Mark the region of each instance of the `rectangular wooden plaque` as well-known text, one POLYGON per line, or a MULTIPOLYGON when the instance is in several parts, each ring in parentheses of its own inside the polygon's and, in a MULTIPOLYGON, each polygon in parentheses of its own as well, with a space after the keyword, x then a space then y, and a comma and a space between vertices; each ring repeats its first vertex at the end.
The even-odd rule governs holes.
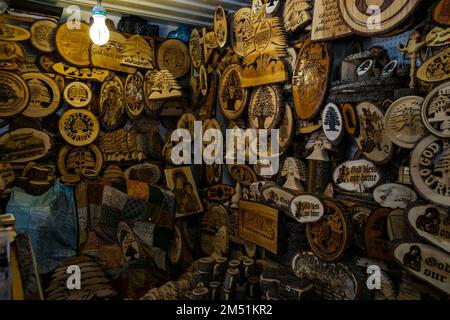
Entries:
POLYGON ((338 7, 338 1, 334 0, 315 0, 314 7, 312 28, 311 41, 317 41, 338 38, 352 33, 350 29, 345 25, 338 7))

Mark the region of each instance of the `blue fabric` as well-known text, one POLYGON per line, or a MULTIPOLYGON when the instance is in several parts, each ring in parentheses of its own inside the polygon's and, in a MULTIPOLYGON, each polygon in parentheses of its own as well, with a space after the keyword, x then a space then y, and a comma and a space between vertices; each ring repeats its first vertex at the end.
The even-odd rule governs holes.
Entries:
POLYGON ((60 262, 70 256, 76 255, 77 251, 77 223, 73 189, 57 182, 54 185, 49 191, 40 196, 35 196, 28 194, 21 189, 16 187, 14 188, 9 202, 7 206, 7 213, 12 213, 16 219, 16 228, 17 232, 26 232, 30 237, 38 267, 40 273, 47 273, 53 271, 60 262))

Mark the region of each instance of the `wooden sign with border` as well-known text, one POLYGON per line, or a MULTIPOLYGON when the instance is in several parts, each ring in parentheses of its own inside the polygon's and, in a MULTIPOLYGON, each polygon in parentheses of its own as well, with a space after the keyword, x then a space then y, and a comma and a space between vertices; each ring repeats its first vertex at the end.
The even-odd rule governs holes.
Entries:
POLYGON ((256 129, 265 129, 269 130, 278 128, 283 114, 285 105, 283 99, 281 89, 279 86, 266 85, 254 89, 251 96, 248 109, 248 114, 250 127, 256 129))
POLYGON ((235 12, 230 26, 230 38, 231 46, 233 50, 238 56, 243 57, 246 55, 246 50, 245 43, 247 38, 253 36, 253 26, 251 16, 252 15, 251 8, 242 8, 235 12))
POLYGON ((176 79, 180 78, 184 76, 189 72, 191 59, 190 60, 189 50, 187 46, 181 41, 176 39, 168 39, 161 44, 158 49, 157 56, 157 63, 160 70, 169 70, 173 75, 176 79))
POLYGON ((67 85, 64 89, 63 95, 66 102, 71 106, 75 108, 84 108, 88 107, 92 99, 92 92, 89 86, 82 82, 77 81, 73 81, 67 85))
POLYGON ((137 68, 148 69, 154 69, 155 61, 155 46, 154 39, 150 42, 138 35, 134 35, 125 40, 124 47, 122 53, 122 63, 120 64, 137 68))
POLYGON ((450 73, 447 66, 450 64, 450 48, 448 48, 427 60, 421 65, 417 71, 416 75, 417 79, 425 82, 432 83, 441 82, 450 79, 450 73))
POLYGON ((426 97, 422 107, 422 120, 426 128, 433 134, 440 137, 445 138, 450 138, 450 116, 449 112, 450 98, 450 82, 446 82, 432 90, 426 97))
POLYGON ((416 202, 418 198, 417 194, 412 189, 407 186, 399 184, 393 183, 389 183, 378 186, 374 191, 373 195, 376 202, 382 206, 393 209, 400 208, 404 209, 411 203, 416 202))
POLYGON ((343 118, 339 109, 336 105, 332 103, 328 103, 323 110, 322 117, 322 126, 325 136, 329 139, 330 143, 335 145, 339 143, 344 133, 344 129, 343 118))
POLYGON ((28 40, 31 36, 30 32, 26 29, 18 26, 4 23, 0 23, 0 40, 11 41, 23 41, 28 40))
POLYGON ((219 5, 216 9, 214 15, 214 32, 217 43, 221 49, 222 48, 225 47, 228 41, 228 26, 227 15, 223 7, 219 5))
POLYGON ((70 109, 64 113, 61 117, 59 121, 59 131, 63 139, 70 144, 79 147, 88 145, 94 142, 99 134, 100 128, 99 122, 93 113, 87 110, 81 109, 70 109))
POLYGON ((25 60, 25 54, 24 50, 21 45, 15 42, 7 41, 0 41, 0 70, 15 70, 19 68, 24 64, 25 60))
POLYGON ((40 159, 46 156, 52 147, 52 141, 49 135, 44 132, 29 128, 22 128, 3 134, 0 138, 0 156, 1 160, 13 163, 25 163, 40 159))
POLYGON ((55 40, 56 30, 58 26, 56 22, 49 20, 43 19, 45 20, 39 20, 33 23, 30 28, 31 38, 30 40, 32 45, 41 52, 48 53, 54 52, 56 49, 55 40))
POLYGON ((101 151, 96 145, 92 144, 85 147, 76 147, 68 145, 64 145, 60 150, 58 156, 58 169, 61 175, 81 175, 84 169, 94 170, 95 172, 100 173, 103 166, 103 157, 101 151))
POLYGON ((327 92, 327 87, 330 68, 330 58, 326 43, 314 43, 308 40, 302 45, 298 56, 292 80, 293 83, 292 88, 293 99, 296 113, 299 118, 303 120, 308 120, 315 116, 319 110, 327 92))
POLYGON ((278 251, 278 243, 279 213, 276 209, 254 202, 239 200, 239 237, 256 244, 266 249, 276 255, 278 251))
POLYGON ((27 108, 22 113, 26 116, 36 118, 45 117, 57 111, 60 106, 61 94, 58 86, 54 80, 42 73, 35 72, 22 73, 22 77, 26 82, 30 90, 30 99, 27 108))
POLYGON ((320 199, 313 195, 307 194, 302 194, 292 199, 290 206, 290 211, 293 217, 300 223, 313 223, 319 221, 323 216, 325 211, 323 202, 320 199))
POLYGON ((52 66, 52 70, 68 78, 83 80, 92 80, 102 82, 110 75, 110 72, 107 70, 95 68, 78 68, 70 66, 63 62, 57 62, 52 66))
POLYGON ((217 184, 209 187, 207 193, 208 199, 212 201, 225 201, 231 199, 231 198, 235 193, 235 188, 229 185, 221 184, 217 184))
POLYGON ((1 85, 0 90, 0 117, 9 117, 14 116, 22 112, 27 106, 29 102, 30 96, 30 92, 28 86, 22 77, 14 73, 3 71, 0 70, 0 81, 1 85))
POLYGON ((317 41, 335 39, 346 36, 352 33, 352 32, 347 26, 344 22, 340 13, 337 1, 333 1, 315 0, 314 5, 312 25, 311 38, 312 41, 317 41))
POLYGON ((249 93, 247 89, 242 88, 241 70, 240 65, 232 64, 225 69, 220 80, 218 92, 218 98, 222 113, 227 119, 236 119, 240 117, 246 109, 249 98, 249 93))
POLYGON ((433 11, 432 16, 433 20, 442 25, 450 26, 450 11, 449 9, 450 5, 450 1, 448 0, 441 0, 438 5, 437 5, 433 11))
POLYGON ((90 47, 91 41, 89 33, 90 26, 81 22, 79 24, 79 28, 70 28, 67 22, 58 27, 56 32, 55 39, 56 47, 61 57, 70 64, 80 67, 86 67, 90 66, 90 47))
POLYGON ((129 117, 133 119, 140 117, 143 113, 145 108, 144 87, 144 78, 142 74, 137 70, 136 73, 128 75, 125 82, 124 89, 125 110, 129 117))
POLYGON ((100 107, 100 112, 101 122, 104 128, 108 131, 113 131, 122 126, 125 119, 125 111, 124 90, 123 85, 121 80, 118 76, 114 76, 114 77, 103 83, 101 88, 100 107))

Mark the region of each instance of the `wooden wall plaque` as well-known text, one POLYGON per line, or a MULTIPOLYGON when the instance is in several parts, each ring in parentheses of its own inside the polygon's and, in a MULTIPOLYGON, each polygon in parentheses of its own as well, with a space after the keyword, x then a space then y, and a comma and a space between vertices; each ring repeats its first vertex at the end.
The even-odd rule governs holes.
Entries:
POLYGON ((66 77, 75 79, 86 80, 92 80, 102 82, 110 75, 110 72, 107 70, 95 68, 78 68, 70 66, 63 62, 57 62, 51 67, 54 71, 66 77))
POLYGON ((154 53, 155 46, 153 40, 151 44, 145 39, 138 35, 133 35, 126 40, 124 46, 122 53, 122 64, 128 66, 139 68, 148 69, 154 69, 155 61, 155 51, 154 53))
POLYGON ((124 88, 124 92, 125 108, 126 112, 130 118, 136 118, 142 115, 145 107, 144 88, 144 78, 140 72, 136 70, 136 73, 130 74, 127 76, 124 88))
POLYGON ((292 108, 287 104, 286 103, 284 114, 279 130, 279 147, 281 151, 283 151, 287 149, 291 143, 294 133, 295 129, 295 125, 292 108))
POLYGON ((325 211, 323 202, 318 198, 312 195, 304 194, 294 197, 290 204, 290 211, 293 217, 300 223, 313 223, 319 221, 323 216, 325 211))
POLYGON ((337 203, 328 199, 324 199, 323 202, 325 206, 325 212, 324 216, 320 221, 307 225, 307 229, 306 231, 308 242, 312 250, 316 255, 320 259, 324 261, 336 261, 343 257, 350 242, 349 228, 350 227, 344 215, 344 212, 337 203))
POLYGON ((24 163, 45 157, 48 153, 52 146, 52 142, 50 136, 44 132, 29 128, 22 128, 3 134, 0 138, 0 156, 3 161, 14 163, 24 163))
POLYGON ((225 201, 231 199, 231 197, 235 194, 235 190, 232 186, 221 184, 217 184, 208 188, 207 194, 208 198, 212 201, 225 201))
POLYGON ((166 99, 176 98, 182 96, 181 88, 180 86, 171 73, 167 70, 162 70, 160 71, 148 71, 145 76, 144 87, 144 93, 146 101, 166 99))
POLYGON ((251 18, 251 8, 242 8, 235 12, 232 20, 230 28, 230 39, 231 45, 234 51, 238 56, 243 57, 246 55, 246 50, 245 45, 247 38, 253 36, 253 26, 251 18))
POLYGON ((384 207, 395 209, 400 208, 404 209, 411 203, 416 202, 418 198, 417 194, 410 188, 404 185, 393 183, 388 183, 379 186, 374 190, 373 194, 375 201, 384 207))
POLYGON ((389 248, 389 242, 390 240, 387 233, 387 221, 388 217, 392 210, 385 208, 378 208, 370 214, 370 215, 365 228, 365 239, 367 254, 370 257, 378 259, 385 261, 391 261, 391 256, 389 248))
POLYGON ((228 41, 228 25, 227 16, 225 11, 223 7, 219 5, 216 9, 214 15, 214 32, 217 43, 221 49, 222 48, 225 47, 228 41))
POLYGON ((190 55, 192 62, 194 68, 198 71, 202 63, 203 59, 203 48, 200 41, 201 39, 198 29, 194 28, 191 33, 190 35, 189 44, 189 49, 190 55))
POLYGON ((49 54, 44 54, 39 56, 37 60, 39 68, 43 71, 48 73, 52 73, 54 72, 53 67, 54 64, 61 61, 60 60, 59 55, 56 53, 53 53, 49 54))
POLYGON ((361 159, 363 160, 356 160, 343 162, 334 170, 333 177, 333 183, 340 189, 351 192, 364 192, 376 186, 381 180, 381 175, 379 169, 370 161, 361 159))
POLYGON ((22 47, 18 43, 9 41, 0 41, 0 70, 16 70, 24 64, 25 60, 25 53, 22 47))
POLYGON ((403 148, 412 149, 419 140, 426 134, 426 130, 422 122, 421 113, 422 105, 424 100, 422 97, 414 96, 407 96, 399 99, 392 103, 385 115, 384 120, 384 127, 389 137, 394 143, 403 148))
POLYGON ((441 207, 430 204, 424 204, 420 205, 414 205, 410 207, 407 213, 407 221, 409 226, 414 232, 416 234, 423 239, 450 253, 450 218, 444 207, 441 207))
POLYGON ((58 156, 58 169, 61 175, 81 175, 83 170, 86 169, 93 170, 99 174, 101 171, 103 164, 103 157, 101 151, 96 145, 92 144, 85 147, 76 147, 68 145, 63 146, 60 150, 58 156))
POLYGON ((64 23, 58 27, 55 37, 56 47, 62 58, 69 63, 79 67, 86 67, 90 65, 90 46, 91 42, 89 32, 90 26, 84 23, 81 23, 79 28, 70 29, 68 23, 64 23))
POLYGON ((370 160, 376 163, 384 163, 389 159, 393 151, 393 144, 387 135, 385 130, 383 121, 384 115, 382 111, 374 104, 370 102, 362 102, 356 106, 356 109, 360 123, 360 128, 358 136, 356 138, 356 143, 365 156, 370 160))
POLYGON ((433 134, 440 137, 446 138, 450 138, 450 115, 449 111, 450 99, 450 82, 446 82, 432 90, 426 97, 422 107, 422 120, 428 130, 433 134))
POLYGON ((110 31, 110 37, 108 41, 105 45, 101 46, 94 44, 92 44, 90 51, 92 65, 99 68, 106 69, 114 71, 128 73, 132 73, 136 72, 136 68, 128 66, 122 65, 123 53, 125 48, 126 38, 120 33, 114 31, 110 31))
POLYGON ((176 79, 180 78, 184 76, 189 72, 190 66, 190 59, 189 50, 185 44, 181 41, 176 39, 171 39, 164 41, 158 49, 157 56, 157 63, 160 70, 169 70, 173 75, 176 79))
POLYGON ((26 29, 18 26, 4 23, 0 23, 0 40, 13 41, 23 41, 28 40, 31 36, 30 32, 26 29))
POLYGON ((438 47, 448 45, 450 42, 450 27, 444 28, 442 28, 438 26, 436 26, 427 34, 425 40, 427 47, 438 47))
POLYGON ((390 241, 396 241, 408 239, 413 239, 413 234, 408 225, 405 218, 405 210, 401 209, 392 210, 388 217, 387 224, 387 231, 390 241))
POLYGON ((346 132, 351 136, 354 136, 358 134, 359 130, 359 120, 356 114, 356 110, 355 109, 351 104, 347 103, 342 106, 342 115, 345 128, 346 132))
POLYGON ((255 173, 251 167, 247 165, 231 164, 233 165, 227 165, 227 167, 228 171, 233 179, 239 182, 244 185, 249 186, 253 183, 257 181, 257 177, 255 173))
POLYGON ((148 144, 149 134, 139 134, 133 127, 129 130, 121 129, 111 132, 103 132, 99 137, 99 141, 98 145, 103 155, 105 162, 114 162, 116 163, 134 161, 141 161, 147 159, 146 153, 148 144))
POLYGON ((22 77, 14 73, 4 71, 0 71, 0 117, 8 117, 16 115, 20 113, 27 107, 29 100, 30 96, 30 92, 28 86, 22 77))
POLYGON ((408 18, 413 13, 420 1, 418 0, 390 0, 369 2, 367 1, 355 1, 339 0, 339 8, 344 21, 353 32, 366 36, 371 36, 385 33, 394 29, 408 18), (378 6, 379 10, 376 11, 369 7, 370 4, 378 6))
POLYGON ((101 87, 100 108, 101 122, 104 128, 109 131, 113 131, 120 127, 123 123, 125 119, 125 109, 124 92, 123 85, 121 79, 117 76, 115 76, 109 80, 104 82, 101 87))
POLYGON ((450 206, 450 183, 448 177, 449 173, 450 153, 450 140, 437 137, 438 136, 430 135, 420 141, 412 151, 410 161, 410 169, 412 181, 418 193, 426 199, 438 204, 445 206, 450 206))
POLYGON ((448 72, 448 67, 447 67, 450 63, 450 48, 448 48, 434 56, 429 59, 422 64, 417 71, 416 76, 419 80, 426 82, 432 82, 430 83, 441 82, 450 79, 450 72, 448 72))
POLYGON ((323 110, 322 119, 322 126, 325 136, 327 137, 331 144, 338 144, 343 136, 344 130, 343 118, 339 109, 334 103, 328 103, 323 110))
POLYGON ((266 206, 258 203, 241 200, 239 203, 239 237, 256 244, 266 249, 275 254, 278 252, 278 232, 279 214, 278 210, 266 206))
POLYGON ((316 41, 334 39, 348 35, 352 33, 351 31, 344 22, 340 13, 337 1, 333 1, 315 0, 314 3, 313 19, 312 23, 311 40, 316 41))
POLYGON ((269 205, 279 209, 284 212, 289 213, 290 211, 290 204, 295 195, 289 191, 278 186, 268 186, 263 189, 262 194, 264 201, 269 205))
POLYGON ((64 89, 63 95, 66 102, 71 106, 77 108, 86 108, 90 104, 92 97, 92 91, 85 83, 77 81, 73 81, 67 85, 64 89))
POLYGON ((61 117, 59 121, 59 131, 63 139, 70 144, 76 146, 85 146, 90 144, 95 141, 99 133, 100 128, 99 123, 97 119, 93 113, 87 110, 81 109, 70 109, 64 113, 61 117))
POLYGON ((242 88, 241 70, 240 66, 236 64, 232 64, 227 67, 224 71, 220 80, 218 92, 218 97, 220 106, 223 114, 226 118, 231 119, 236 119, 242 115, 246 108, 248 103, 249 93, 247 89, 242 88))
POLYGON ((0 162, 0 193, 4 192, 5 191, 9 188, 11 183, 15 180, 15 176, 14 172, 10 163, 6 162, 0 162))
POLYGON ((265 86, 261 86, 253 90, 250 100, 248 109, 249 123, 251 128, 258 129, 266 129, 268 130, 277 128, 280 123, 285 107, 280 87, 276 86, 267 85, 265 86))
POLYGON ((124 175, 125 179, 130 180, 135 180, 139 181, 144 182, 151 185, 158 183, 162 176, 162 172, 160 167, 154 164, 150 163, 142 163, 132 166, 125 170, 124 175))
POLYGON ((39 20, 34 23, 33 24, 30 29, 31 37, 31 42, 34 47, 40 51, 46 53, 50 53, 56 50, 55 41, 55 36, 57 27, 57 23, 51 20, 47 20, 39 20))
POLYGON ((26 82, 30 90, 30 99, 27 108, 23 111, 23 115, 36 118, 45 117, 55 112, 59 108, 61 99, 61 94, 58 86, 54 80, 42 73, 36 72, 28 72, 21 75, 26 82))
MULTIPOLYGON (((209 88, 208 92, 201 105, 198 116, 199 120, 203 121, 212 117, 214 112, 216 108, 217 102, 218 87, 219 77, 218 71, 212 71, 210 77, 209 88)), ((220 97, 219 102, 220 104, 220 97)))
POLYGON ((450 1, 448 0, 441 0, 437 6, 435 8, 432 15, 434 21, 438 22, 438 23, 443 25, 450 26, 450 1))
POLYGON ((205 64, 202 64, 200 68, 199 75, 199 87, 200 91, 203 96, 206 96, 208 92, 208 87, 209 85, 207 67, 205 64))
POLYGON ((296 113, 299 118, 303 120, 307 120, 311 118, 319 111, 327 90, 327 86, 330 67, 330 60, 328 50, 325 43, 313 43, 308 40, 303 45, 298 56, 292 80, 293 83, 292 87, 293 99, 296 113))
POLYGON ((426 244, 413 242, 404 242, 396 245, 393 250, 393 255, 395 260, 410 273, 420 279, 425 281, 448 294, 450 294, 450 271, 448 265, 448 261, 450 260, 450 256, 442 251, 426 244))
POLYGON ((288 32, 295 32, 306 25, 310 23, 311 19, 311 13, 312 5, 310 0, 286 0, 284 6, 283 15, 284 25, 284 29, 288 32))

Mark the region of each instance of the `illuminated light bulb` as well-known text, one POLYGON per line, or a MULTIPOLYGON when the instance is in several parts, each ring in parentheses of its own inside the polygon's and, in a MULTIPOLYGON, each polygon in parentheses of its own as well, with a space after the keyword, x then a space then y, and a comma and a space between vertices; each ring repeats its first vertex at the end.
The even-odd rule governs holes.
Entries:
POLYGON ((92 16, 94 21, 90 29, 90 37, 94 44, 99 45, 103 45, 107 43, 109 39, 110 34, 105 22, 106 20, 106 12, 104 8, 99 1, 97 5, 93 8, 92 12, 92 16))

